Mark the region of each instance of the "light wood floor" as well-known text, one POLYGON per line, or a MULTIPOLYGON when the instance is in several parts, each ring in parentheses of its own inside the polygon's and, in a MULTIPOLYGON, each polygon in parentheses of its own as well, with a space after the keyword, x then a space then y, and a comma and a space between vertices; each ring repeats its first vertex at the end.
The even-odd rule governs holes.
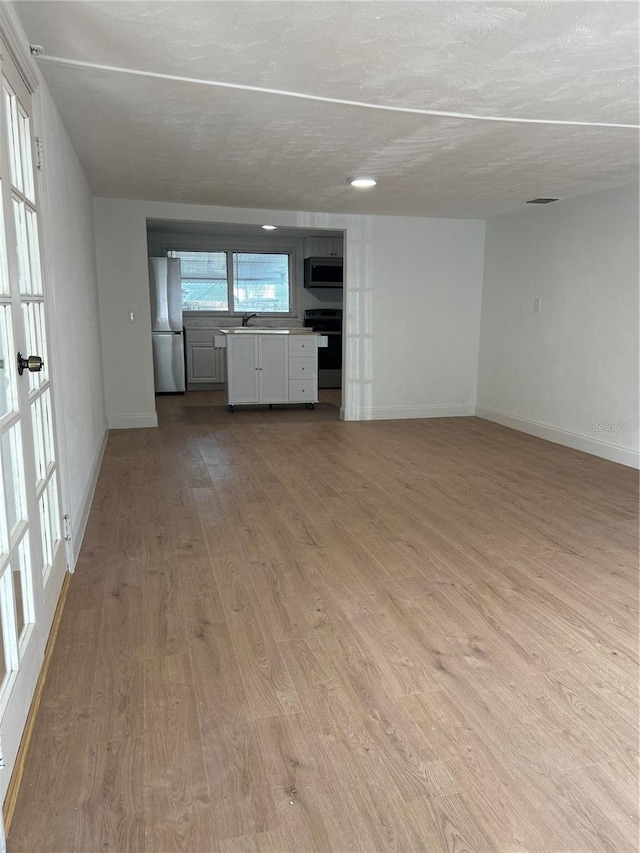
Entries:
POLYGON ((161 428, 111 433, 81 557, 71 587, 11 833, 9 851, 269 853, 345 851, 610 851, 637 851, 637 700, 638 594, 637 475, 634 471, 471 418, 342 424, 330 401, 315 409, 225 411, 216 394, 160 399, 161 428))

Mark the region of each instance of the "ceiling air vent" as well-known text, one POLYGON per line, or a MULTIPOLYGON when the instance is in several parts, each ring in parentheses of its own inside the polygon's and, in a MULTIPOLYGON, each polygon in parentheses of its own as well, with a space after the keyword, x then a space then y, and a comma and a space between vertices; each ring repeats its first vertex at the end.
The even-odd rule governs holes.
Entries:
POLYGON ((543 205, 555 202, 559 200, 558 198, 549 198, 541 197, 530 200, 525 203, 530 204, 538 204, 543 205))

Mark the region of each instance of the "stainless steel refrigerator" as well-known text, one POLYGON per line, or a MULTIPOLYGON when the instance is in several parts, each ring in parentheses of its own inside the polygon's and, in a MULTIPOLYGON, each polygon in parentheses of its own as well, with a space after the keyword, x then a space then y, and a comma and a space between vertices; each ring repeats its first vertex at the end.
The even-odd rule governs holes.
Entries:
POLYGON ((156 393, 182 393, 186 390, 185 377, 185 357, 182 312, 181 275, 179 259, 149 258, 149 266, 153 361, 156 393))

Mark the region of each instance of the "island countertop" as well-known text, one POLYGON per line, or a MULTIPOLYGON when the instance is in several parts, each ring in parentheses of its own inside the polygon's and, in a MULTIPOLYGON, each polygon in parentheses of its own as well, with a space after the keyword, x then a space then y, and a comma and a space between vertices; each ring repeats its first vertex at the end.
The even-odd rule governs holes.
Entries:
POLYGON ((309 328, 300 327, 298 328, 270 328, 248 327, 234 327, 232 328, 218 328, 218 332, 225 335, 248 334, 271 335, 319 335, 319 333, 309 328))

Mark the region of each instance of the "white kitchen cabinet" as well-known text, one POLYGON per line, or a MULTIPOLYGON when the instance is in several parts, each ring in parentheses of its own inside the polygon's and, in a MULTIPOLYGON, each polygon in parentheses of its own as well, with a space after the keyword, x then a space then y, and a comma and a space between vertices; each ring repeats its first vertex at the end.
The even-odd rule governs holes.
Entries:
POLYGON ((211 330, 192 330, 188 329, 186 333, 186 367, 188 387, 207 386, 224 383, 225 375, 225 349, 215 345, 215 333, 211 330))
POLYGON ((331 257, 343 257, 343 238, 316 236, 304 237, 303 244, 303 253, 305 258, 312 257, 322 258, 331 257))
POLYGON ((231 411, 238 404, 265 404, 304 403, 311 409, 318 400, 317 373, 318 366, 317 355, 318 345, 326 345, 326 339, 313 334, 300 334, 238 333, 230 332, 215 339, 220 344, 223 336, 227 355, 226 364, 228 404, 231 411))
POLYGON ((246 334, 242 335, 229 335, 227 339, 227 386, 229 406, 250 403, 280 403, 288 401, 288 340, 286 336, 246 334))

